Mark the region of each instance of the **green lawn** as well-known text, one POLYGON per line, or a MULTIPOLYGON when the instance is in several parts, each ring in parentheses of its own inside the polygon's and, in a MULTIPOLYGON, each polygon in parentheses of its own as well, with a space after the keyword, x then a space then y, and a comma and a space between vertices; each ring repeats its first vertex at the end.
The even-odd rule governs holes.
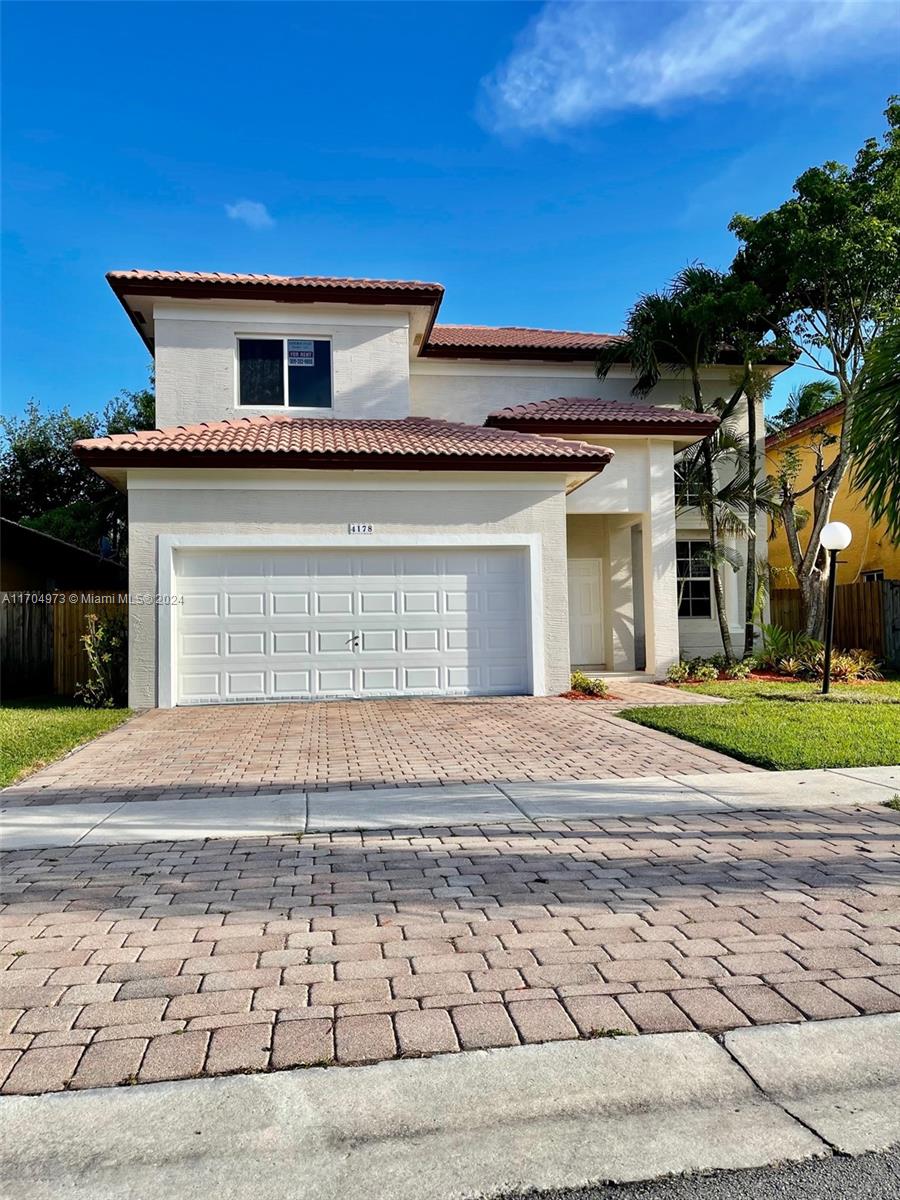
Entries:
POLYGON ((818 689, 809 684, 742 682, 692 685, 690 690, 734 699, 729 705, 630 708, 619 714, 639 724, 678 736, 762 767, 777 770, 900 764, 900 703, 877 703, 878 697, 900 699, 900 680, 874 684, 837 686, 834 691, 872 698, 870 703, 801 702, 767 697, 812 694, 818 689))
POLYGON ((63 702, 33 701, 10 702, 0 708, 0 786, 5 786, 51 762, 75 747, 120 724, 131 715, 130 709, 93 710, 63 702))
MULTIPOLYGON (((722 681, 711 683, 682 685, 681 690, 735 699, 749 699, 767 696, 790 695, 812 695, 821 692, 821 683, 746 680, 742 681, 722 681)), ((831 692, 837 695, 849 695, 865 700, 885 698, 900 700, 900 677, 881 681, 850 684, 832 683, 831 692)))

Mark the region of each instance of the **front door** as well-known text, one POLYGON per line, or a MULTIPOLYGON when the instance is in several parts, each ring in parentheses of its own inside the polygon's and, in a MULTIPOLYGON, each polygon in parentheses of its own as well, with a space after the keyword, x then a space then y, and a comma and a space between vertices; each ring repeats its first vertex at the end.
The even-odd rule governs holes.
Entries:
POLYGON ((602 666, 604 662, 603 629, 601 601, 601 559, 570 559, 568 563, 568 595, 570 634, 570 657, 574 666, 602 666))

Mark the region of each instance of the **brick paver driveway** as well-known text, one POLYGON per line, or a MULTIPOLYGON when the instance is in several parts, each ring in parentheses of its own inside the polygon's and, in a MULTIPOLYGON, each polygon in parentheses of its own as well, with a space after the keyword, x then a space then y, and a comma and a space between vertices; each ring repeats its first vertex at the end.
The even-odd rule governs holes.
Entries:
POLYGON ((355 834, 16 852, 5 855, 5 905, 0 918, 3 1039, 0 1057, 5 1092, 31 1092, 383 1058, 594 1035, 605 1031, 720 1030, 753 1022, 812 1019, 900 1009, 900 815, 883 807, 625 819, 379 834, 355 834))
MULTIPOLYGON (((351 786, 403 786, 460 782, 585 779, 754 769, 718 753, 627 722, 614 715, 621 704, 524 697, 480 700, 413 700, 217 706, 148 711, 0 794, 4 805, 172 799, 210 795, 240 795, 351 786)), ((632 703, 641 703, 643 694, 697 703, 697 697, 640 684, 632 703)))

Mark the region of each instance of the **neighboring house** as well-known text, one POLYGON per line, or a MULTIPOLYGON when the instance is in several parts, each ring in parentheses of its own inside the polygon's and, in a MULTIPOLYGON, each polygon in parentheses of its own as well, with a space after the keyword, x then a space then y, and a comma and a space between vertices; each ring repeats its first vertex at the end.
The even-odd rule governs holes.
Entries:
MULTIPOLYGON (((713 652, 719 645, 702 551, 703 525, 691 512, 675 516, 674 456, 715 429, 716 419, 679 408, 683 385, 675 378, 659 383, 651 405, 634 403, 625 365, 599 384, 593 363, 611 335, 435 324, 444 288, 420 282, 121 270, 107 278, 154 357, 159 430, 88 440, 75 445, 79 458, 128 494, 130 591, 159 601, 131 606, 131 704, 137 707, 267 699, 562 692, 573 664, 658 677, 681 653, 713 652)), ((728 573, 728 615, 737 636, 742 626, 742 578, 728 573)), ((709 369, 709 390, 728 389, 732 363, 709 369)))
MULTIPOLYGON (((874 523, 861 495, 852 488, 852 469, 842 480, 833 506, 831 519, 848 524, 853 536, 850 546, 839 555, 838 582, 844 584, 885 579, 900 579, 900 545, 889 537, 884 522, 874 523)), ((821 449, 825 466, 835 458, 843 421, 844 405, 839 403, 766 438, 766 457, 768 474, 776 476, 786 451, 793 450, 798 453, 800 469, 795 486, 799 492, 810 486, 816 469, 817 453, 821 449)), ((775 569, 778 587, 797 587, 791 571, 792 562, 783 525, 779 523, 769 544, 769 563, 775 569)), ((813 508, 808 494, 797 502, 800 507, 813 508)), ((808 534, 801 529, 799 539, 804 549, 808 542, 808 534)))
POLYGON ((4 518, 0 518, 0 591, 57 592, 65 591, 92 592, 126 591, 128 575, 127 567, 45 533, 4 518))

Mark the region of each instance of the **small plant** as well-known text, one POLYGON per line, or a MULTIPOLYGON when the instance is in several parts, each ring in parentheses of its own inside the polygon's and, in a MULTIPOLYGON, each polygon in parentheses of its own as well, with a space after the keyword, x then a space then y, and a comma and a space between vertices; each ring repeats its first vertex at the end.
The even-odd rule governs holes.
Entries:
POLYGON ((882 806, 886 807, 895 811, 900 812, 900 794, 896 794, 890 799, 882 802, 882 806))
POLYGON ((760 626, 762 641, 762 646, 756 657, 760 665, 778 671, 781 660, 785 658, 801 658, 820 649, 822 644, 802 632, 787 630, 775 624, 764 624, 760 626))
POLYGON ((690 679, 697 682, 713 682, 717 680, 719 675, 719 668, 710 660, 706 660, 701 657, 694 657, 687 665, 690 679))
POLYGON ((608 685, 600 678, 592 677, 581 671, 577 670, 572 672, 570 686, 572 691, 597 698, 605 698, 609 692, 608 685))
POLYGON ((87 655, 90 673, 87 681, 79 684, 74 695, 87 707, 96 709, 124 707, 127 701, 127 653, 128 625, 127 616, 116 612, 102 616, 92 613, 87 616, 87 631, 81 639, 87 655))
POLYGON ((690 676, 686 662, 680 661, 671 665, 666 672, 666 678, 668 682, 678 684, 687 682, 690 676))
POLYGON ((734 680, 740 680, 747 679, 751 672, 753 665, 752 659, 745 659, 738 662, 727 665, 724 669, 724 674, 727 679, 734 680))
POLYGON ((668 668, 666 676, 668 682, 679 684, 690 682, 712 682, 718 679, 719 669, 710 661, 705 660, 700 657, 696 657, 688 661, 682 660, 668 668))
MULTIPOLYGON (((833 653, 831 663, 831 679, 840 682, 872 681, 881 679, 877 661, 869 651, 859 650, 848 650, 833 653)), ((812 680, 818 680, 824 678, 825 653, 824 648, 819 647, 814 651, 802 656, 797 665, 796 675, 812 680)))

